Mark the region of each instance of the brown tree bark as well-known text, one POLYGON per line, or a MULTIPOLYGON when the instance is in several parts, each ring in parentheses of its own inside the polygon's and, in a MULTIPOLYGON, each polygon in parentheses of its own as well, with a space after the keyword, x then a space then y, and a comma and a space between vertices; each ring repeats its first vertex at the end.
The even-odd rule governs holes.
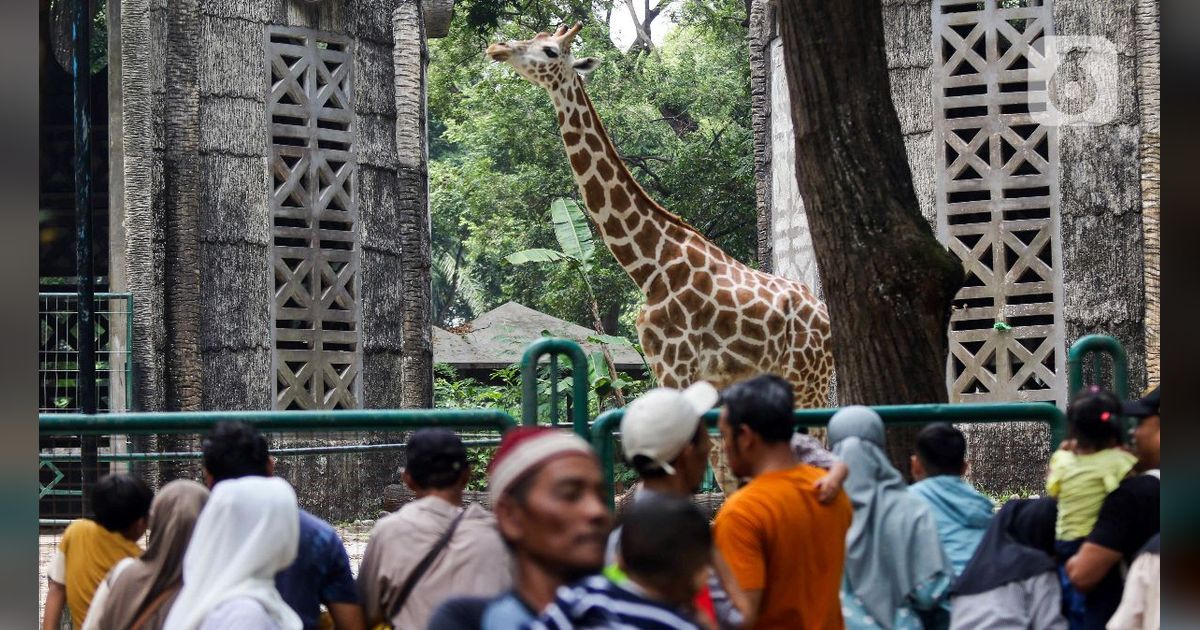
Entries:
MULTIPOLYGON (((830 313, 839 393, 842 404, 946 403, 947 328, 952 299, 965 278, 961 264, 937 240, 919 210, 897 116, 891 99, 879 0, 785 0, 779 3, 779 18, 795 132, 797 173, 830 313)), ((905 475, 915 429, 888 430, 891 459, 905 475)))
MULTIPOLYGON (((164 166, 166 233, 166 254, 164 258, 164 311, 169 341, 166 354, 166 409, 172 411, 197 411, 202 407, 200 357, 200 302, 201 296, 199 226, 199 92, 196 63, 199 35, 199 6, 197 0, 177 0, 168 4, 168 38, 165 63, 167 89, 164 115, 165 137, 164 166)), ((179 462, 161 462, 161 481, 165 482, 184 475, 185 466, 179 462)), ((179 436, 160 436, 159 446, 162 451, 182 450, 179 436)))

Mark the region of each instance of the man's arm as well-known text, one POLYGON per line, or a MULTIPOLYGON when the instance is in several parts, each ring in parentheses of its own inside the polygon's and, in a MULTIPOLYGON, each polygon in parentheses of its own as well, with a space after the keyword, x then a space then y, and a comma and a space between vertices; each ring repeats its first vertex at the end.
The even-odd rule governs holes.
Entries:
POLYGON ((755 627, 760 612, 763 590, 759 589, 743 591, 743 596, 747 606, 742 610, 744 621, 742 627, 744 629, 749 629, 755 627))
POLYGON ((373 626, 383 621, 383 612, 380 605, 377 569, 380 542, 373 535, 368 541, 363 557, 361 561, 356 582, 357 590, 363 613, 364 623, 368 622, 373 626))
POLYGON ((1122 558, 1122 553, 1091 542, 1085 542, 1074 556, 1068 560, 1065 566, 1067 575, 1072 584, 1080 591, 1086 593, 1094 588, 1122 558))
MULTIPOLYGON (((333 532, 333 544, 326 546, 324 564, 327 569, 320 592, 320 600, 326 606, 334 623, 335 630, 365 630, 365 623, 363 607, 360 603, 359 585, 355 580, 350 568, 349 557, 339 536, 333 532)), ((368 573, 365 578, 369 580, 372 576, 368 573)))
POLYGON ((353 603, 331 602, 326 605, 333 621, 335 630, 365 630, 365 623, 363 609, 359 604, 353 603))
POLYGON ((44 610, 44 616, 42 626, 43 630, 56 630, 59 626, 65 603, 65 586, 62 584, 51 579, 48 579, 48 592, 44 610))
POLYGON ((765 585, 765 560, 762 556, 763 547, 756 522, 743 513, 730 511, 723 508, 713 525, 713 536, 715 547, 713 562, 731 600, 743 615, 742 628, 752 628, 759 618, 763 592, 765 585))

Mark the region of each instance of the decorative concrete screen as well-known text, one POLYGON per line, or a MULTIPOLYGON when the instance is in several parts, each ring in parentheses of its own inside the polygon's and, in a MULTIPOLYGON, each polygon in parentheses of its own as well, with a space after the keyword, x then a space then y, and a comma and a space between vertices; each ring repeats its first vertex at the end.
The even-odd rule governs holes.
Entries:
POLYGON ((951 355, 948 367, 951 400, 957 402, 1026 400, 1061 402, 1065 391, 1059 231, 1056 128, 1039 124, 1037 113, 1045 110, 1047 84, 1034 71, 1047 37, 1053 35, 1049 2, 1040 0, 935 0, 933 11, 935 134, 940 164, 937 176, 938 236, 963 260, 968 279, 956 298, 950 326, 951 355))
POLYGON ((770 43, 770 103, 771 172, 770 213, 773 242, 771 266, 772 272, 782 277, 803 282, 820 296, 820 278, 803 200, 800 193, 795 170, 795 146, 787 79, 783 60, 782 39, 776 38, 770 43))
POLYGON ((348 38, 301 28, 268 28, 266 39, 269 84, 267 111, 270 142, 271 204, 274 272, 273 329, 276 409, 312 409, 357 408, 361 399, 361 379, 357 170, 352 87, 353 50, 348 38))

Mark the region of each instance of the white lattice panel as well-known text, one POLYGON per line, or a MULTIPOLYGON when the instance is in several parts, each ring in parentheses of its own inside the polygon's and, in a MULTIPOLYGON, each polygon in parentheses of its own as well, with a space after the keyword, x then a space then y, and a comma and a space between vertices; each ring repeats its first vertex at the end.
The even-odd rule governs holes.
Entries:
POLYGON ((935 135, 940 159, 937 186, 938 236, 963 262, 968 279, 956 298, 951 318, 948 378, 952 402, 1027 400, 1061 402, 1065 391, 1057 189, 1057 130, 1037 123, 1033 115, 1046 109, 1046 84, 1031 71, 1042 57, 1045 38, 1053 35, 1049 2, 1038 0, 936 0, 933 5, 935 135))
POLYGON ((353 125, 352 78, 353 56, 348 39, 307 29, 271 28, 266 37, 269 82, 267 111, 270 134, 270 169, 273 182, 271 201, 275 285, 274 316, 275 409, 318 409, 357 408, 361 399, 361 367, 356 149, 353 125))

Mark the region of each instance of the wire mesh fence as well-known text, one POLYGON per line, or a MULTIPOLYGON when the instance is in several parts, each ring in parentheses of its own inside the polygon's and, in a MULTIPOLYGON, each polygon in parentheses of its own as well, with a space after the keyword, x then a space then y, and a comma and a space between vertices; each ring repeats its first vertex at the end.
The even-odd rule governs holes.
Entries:
POLYGON ((342 539, 356 572, 375 519, 399 506, 394 498, 406 496, 401 487, 407 440, 412 431, 430 426, 453 429, 465 440, 471 461, 485 462, 504 430, 516 425, 509 415, 498 410, 423 410, 296 412, 235 412, 84 414, 43 414, 40 418, 41 447, 38 455, 43 472, 39 546, 39 604, 44 607, 48 572, 64 528, 73 520, 92 515, 83 498, 83 455, 80 443, 93 438, 97 447, 92 471, 95 479, 110 473, 127 473, 142 479, 155 491, 174 478, 205 482, 202 458, 202 440, 221 420, 243 420, 254 426, 267 439, 275 475, 288 481, 295 489, 300 507, 334 526, 342 539), (48 502, 45 476, 53 469, 58 477, 56 485, 60 493, 48 502), (393 499, 385 505, 385 494, 393 499))
MULTIPOLYGON (((79 367, 78 344, 79 337, 78 312, 79 297, 74 293, 39 293, 39 413, 71 413, 80 411, 78 375, 79 367)), ((95 324, 93 333, 96 351, 96 398, 99 411, 124 411, 130 407, 132 388, 131 370, 132 296, 127 293, 95 293, 95 324)))

